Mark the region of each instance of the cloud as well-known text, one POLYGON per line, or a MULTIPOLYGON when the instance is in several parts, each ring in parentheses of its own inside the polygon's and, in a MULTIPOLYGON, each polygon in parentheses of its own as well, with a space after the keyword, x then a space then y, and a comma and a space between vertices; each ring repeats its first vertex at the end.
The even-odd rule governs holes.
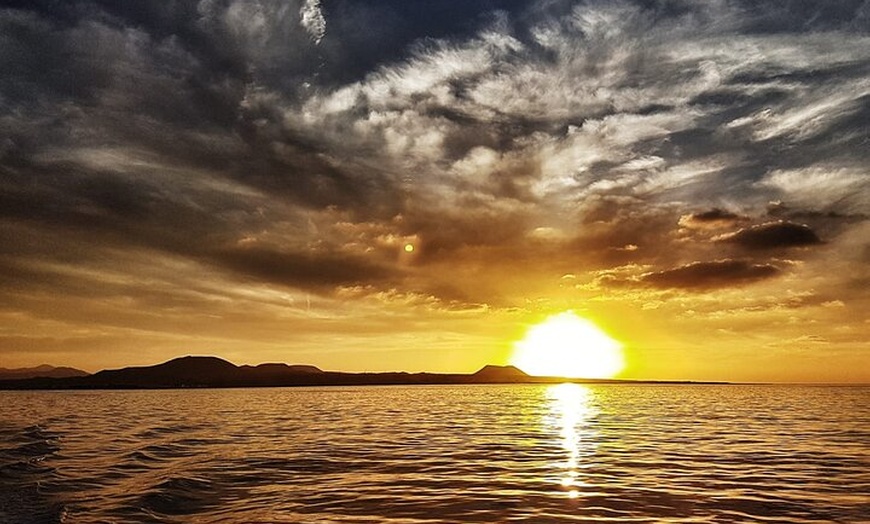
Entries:
POLYGON ((786 201, 792 204, 818 211, 828 211, 842 213, 870 213, 870 172, 863 166, 826 165, 822 164, 799 169, 781 170, 773 170, 757 183, 758 187, 775 189, 777 193, 777 200, 786 201))
POLYGON ((747 249, 760 250, 810 246, 819 244, 822 242, 812 229, 805 225, 782 221, 776 221, 744 228, 734 232, 717 236, 713 240, 717 242, 732 243, 747 249))
POLYGON ((300 7, 301 24, 309 33, 317 45, 321 42, 326 33, 326 21, 321 10, 320 0, 305 0, 301 8, 300 7))
POLYGON ((221 250, 210 255, 206 260, 232 270, 245 277, 253 277, 272 284, 279 284, 297 288, 331 290, 339 287, 373 283, 384 280, 393 273, 389 270, 360 258, 345 255, 285 252, 257 246, 245 246, 221 250))
POLYGON ((844 302, 841 300, 828 300, 830 301, 825 301, 820 304, 822 307, 829 308, 842 308, 846 307, 844 302))
POLYGON ((711 210, 683 215, 679 218, 679 225, 690 228, 697 229, 717 229, 732 226, 736 223, 748 220, 748 218, 729 211, 723 210, 719 208, 713 208, 711 210))
POLYGON ((776 266, 769 264, 757 264, 744 260, 735 260, 727 259, 707 262, 695 262, 671 269, 656 272, 646 273, 639 278, 641 282, 648 283, 658 287, 671 288, 705 289, 726 287, 751 283, 772 278, 780 274, 781 270, 776 266))

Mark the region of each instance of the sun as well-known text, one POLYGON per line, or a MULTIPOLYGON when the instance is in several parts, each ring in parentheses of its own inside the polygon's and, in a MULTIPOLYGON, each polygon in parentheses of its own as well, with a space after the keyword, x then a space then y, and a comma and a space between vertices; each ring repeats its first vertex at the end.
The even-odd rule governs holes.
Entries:
POLYGON ((539 376, 552 376, 572 378, 612 378, 624 368, 624 361, 620 343, 610 337, 590 321, 582 318, 569 310, 549 317, 529 330, 524 339, 515 343, 515 350, 510 362, 529 374, 539 376))

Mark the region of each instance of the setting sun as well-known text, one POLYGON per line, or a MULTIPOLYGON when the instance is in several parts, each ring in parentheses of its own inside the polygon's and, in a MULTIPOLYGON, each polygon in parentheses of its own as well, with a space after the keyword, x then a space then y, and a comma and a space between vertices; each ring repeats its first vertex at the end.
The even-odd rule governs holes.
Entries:
POLYGON ((545 376, 559 376, 573 378, 611 378, 621 371, 624 366, 620 343, 610 337, 590 321, 579 317, 572 312, 568 311, 549 317, 541 323, 534 326, 528 331, 524 339, 516 343, 511 363, 532 375, 545 376))

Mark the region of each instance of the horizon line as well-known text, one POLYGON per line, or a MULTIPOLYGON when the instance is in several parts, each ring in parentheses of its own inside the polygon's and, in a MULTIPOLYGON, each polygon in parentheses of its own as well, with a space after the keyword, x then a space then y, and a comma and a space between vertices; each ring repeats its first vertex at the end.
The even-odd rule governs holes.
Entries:
POLYGON ((530 378, 541 379, 561 380, 565 383, 622 384, 640 383, 670 385, 753 385, 764 386, 771 385, 834 386, 853 387, 870 386, 870 382, 849 382, 781 381, 765 380, 741 381, 718 379, 654 378, 629 378, 616 376, 607 378, 585 377, 574 377, 555 375, 534 375, 513 364, 485 364, 475 371, 429 371, 385 370, 377 371, 371 370, 355 371, 323 369, 316 365, 304 363, 290 363, 279 361, 267 361, 256 364, 248 363, 239 364, 216 354, 184 354, 152 364, 135 364, 119 367, 108 367, 93 371, 88 371, 72 365, 37 364, 33 366, 14 368, 3 368, 9 371, 37 368, 41 366, 50 366, 54 368, 71 368, 93 375, 104 371, 157 366, 185 358, 214 358, 228 363, 236 367, 248 366, 253 367, 272 364, 291 366, 306 366, 315 368, 324 373, 351 374, 363 375, 372 374, 406 374, 451 375, 473 375, 488 367, 507 368, 512 367, 522 372, 530 378))

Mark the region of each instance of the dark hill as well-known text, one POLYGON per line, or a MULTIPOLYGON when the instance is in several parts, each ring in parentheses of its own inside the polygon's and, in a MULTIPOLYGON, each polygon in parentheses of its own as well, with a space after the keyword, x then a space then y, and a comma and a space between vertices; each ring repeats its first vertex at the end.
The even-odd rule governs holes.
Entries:
POLYGON ((0 380, 16 380, 40 377, 57 378, 80 377, 90 375, 87 372, 77 369, 69 367, 56 367, 44 364, 36 367, 26 368, 13 368, 15 369, 0 368, 0 380))
POLYGON ((285 378, 300 375, 317 375, 325 373, 315 366, 307 365, 289 365, 282 363, 265 363, 255 366, 243 365, 238 368, 241 375, 261 381, 279 381, 285 378))
POLYGON ((72 387, 105 388, 160 388, 191 387, 251 387, 319 384, 324 381, 318 377, 326 374, 316 367, 307 365, 289 365, 281 363, 268 363, 255 366, 246 365, 237 366, 223 359, 211 356, 184 356, 154 366, 132 367, 113 370, 106 370, 68 385, 72 387))
POLYGON ((290 365, 283 363, 264 363, 256 366, 244 365, 239 368, 256 370, 263 373, 284 373, 288 372, 297 373, 323 373, 323 371, 312 365, 290 365))
POLYGON ((113 370, 104 370, 93 375, 83 382, 95 385, 113 387, 170 387, 224 385, 229 385, 233 383, 239 368, 233 364, 220 358, 207 356, 184 356, 157 365, 141 367, 131 367, 113 370))
MULTIPOLYGON (((482 384, 548 384, 564 382, 564 378, 530 376, 516 367, 488 365, 473 374, 417 373, 396 372, 360 373, 326 372, 313 366, 276 363, 238 366, 220 358, 208 356, 185 356, 152 366, 143 366, 101 371, 93 375, 61 378, 48 378, 0 379, 0 389, 116 389, 139 388, 232 387, 328 386, 375 385, 482 384)), ((624 381, 614 380, 582 380, 595 383, 618 383, 624 381)))
MULTIPOLYGON (((298 373, 323 373, 323 371, 315 366, 311 365, 290 365, 289 368, 291 372, 298 373)), ((268 365, 267 363, 262 365, 268 365)))
POLYGON ((479 381, 494 382, 512 382, 529 380, 530 376, 518 368, 511 365, 506 366, 486 365, 471 376, 479 381))

